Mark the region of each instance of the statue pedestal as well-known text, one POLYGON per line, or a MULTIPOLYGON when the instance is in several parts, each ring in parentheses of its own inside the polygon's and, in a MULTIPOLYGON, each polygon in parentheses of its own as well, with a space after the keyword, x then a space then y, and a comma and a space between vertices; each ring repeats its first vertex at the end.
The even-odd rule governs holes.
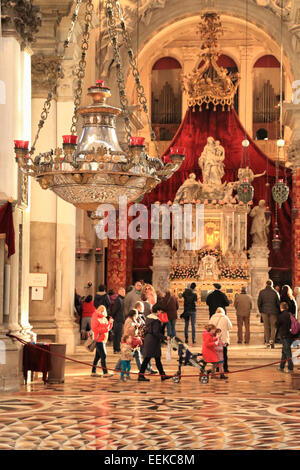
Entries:
POLYGON ((0 330, 0 393, 5 392, 10 392, 19 391, 22 380, 22 345, 18 342, 7 337, 6 334, 7 330, 0 330))
POLYGON ((269 278, 269 272, 271 268, 268 266, 268 262, 269 250, 267 247, 258 245, 258 246, 253 245, 249 250, 250 258, 248 266, 251 282, 251 294, 254 302, 253 307, 253 311, 258 312, 257 301, 260 290, 266 287, 266 282, 269 278))
POLYGON ((154 245, 152 250, 153 258, 153 266, 150 267, 153 273, 152 278, 152 284, 155 290, 162 292, 170 288, 170 285, 168 279, 171 267, 172 253, 171 247, 169 245, 166 240, 157 240, 154 245))

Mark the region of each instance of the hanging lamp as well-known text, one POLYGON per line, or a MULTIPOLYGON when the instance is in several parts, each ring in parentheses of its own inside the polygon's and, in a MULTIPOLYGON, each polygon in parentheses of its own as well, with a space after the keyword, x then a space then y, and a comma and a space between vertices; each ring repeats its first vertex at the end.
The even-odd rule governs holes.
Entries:
POLYGON ((280 133, 280 137, 277 141, 277 149, 276 172, 276 182, 272 188, 272 195, 275 202, 275 223, 273 231, 272 246, 275 251, 279 250, 282 242, 279 228, 278 223, 278 212, 277 203, 280 209, 283 203, 288 199, 289 193, 289 188, 284 180, 279 178, 280 152, 283 148, 285 144, 282 131, 283 131, 283 53, 282 30, 283 23, 282 10, 282 0, 281 1, 281 37, 280 60, 280 133))
MULTIPOLYGON (((167 164, 158 157, 158 150, 155 158, 146 153, 144 137, 133 136, 130 124, 128 102, 125 90, 125 83, 120 52, 120 41, 126 46, 130 64, 135 82, 139 102, 146 115, 150 130, 151 140, 155 141, 155 134, 152 129, 144 89, 141 84, 135 58, 119 2, 115 0, 105 0, 105 6, 108 34, 113 52, 120 98, 121 109, 107 103, 111 95, 110 90, 101 79, 88 88, 88 95, 93 103, 80 108, 83 80, 85 75, 86 61, 92 19, 93 5, 92 0, 87 0, 80 58, 77 71, 77 86, 74 99, 74 111, 69 135, 62 136, 62 148, 51 149, 34 157, 36 143, 49 113, 51 101, 62 73, 61 65, 58 66, 56 76, 44 106, 38 126, 38 130, 30 150, 28 141, 14 140, 16 160, 20 169, 37 180, 43 189, 50 189, 61 198, 79 208, 90 211, 96 211, 100 203, 118 206, 120 196, 127 196, 128 203, 136 201, 162 181, 172 176, 184 160, 184 155, 178 154, 171 155, 167 164), (122 114, 124 119, 126 135, 126 148, 121 148, 116 131, 116 117, 122 114), (78 140, 76 129, 79 116, 83 118, 83 127, 81 135, 78 140)), ((64 52, 69 45, 74 27, 77 21, 82 0, 76 0, 70 28, 64 46, 64 52)))
POLYGON ((289 187, 283 179, 279 179, 279 171, 280 157, 280 153, 283 148, 285 144, 283 137, 283 53, 282 30, 283 21, 282 12, 283 8, 281 0, 281 37, 280 60, 280 122, 280 137, 277 141, 277 149, 276 172, 276 182, 272 189, 272 194, 274 201, 279 204, 279 208, 281 208, 283 203, 288 199, 289 193, 289 187))
MULTIPOLYGON (((239 200, 246 204, 253 200, 254 193, 254 189, 250 182, 248 178, 245 178, 239 185, 237 188, 237 195, 239 200)), ((247 111, 247 98, 245 92, 245 136, 242 142, 241 164, 240 168, 246 168, 246 167, 250 168, 250 162, 249 147, 250 143, 247 137, 246 133, 247 111)), ((246 0, 246 66, 245 75, 247 81, 247 72, 248 50, 248 0, 246 0)))

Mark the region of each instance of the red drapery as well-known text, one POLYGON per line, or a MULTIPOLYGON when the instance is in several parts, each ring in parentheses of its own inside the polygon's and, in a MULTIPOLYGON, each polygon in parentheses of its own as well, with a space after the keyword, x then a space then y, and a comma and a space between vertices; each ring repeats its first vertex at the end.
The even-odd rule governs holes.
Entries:
MULTIPOLYGON (((283 242, 279 252, 272 250, 271 240, 274 221, 275 205, 271 195, 271 188, 275 182, 276 170, 274 161, 265 155, 245 131, 235 111, 223 111, 218 107, 216 111, 212 109, 204 109, 200 111, 197 107, 194 113, 190 108, 186 113, 185 117, 171 144, 165 152, 164 157, 168 157, 171 146, 185 147, 185 159, 178 171, 168 180, 160 184, 150 193, 145 195, 143 202, 148 207, 157 200, 163 203, 173 201, 177 190, 188 177, 191 172, 195 172, 197 179, 202 180, 202 175, 198 164, 198 160, 207 142, 207 138, 211 136, 215 139, 220 141, 225 150, 225 173, 223 181, 237 181, 237 172, 241 165, 242 142, 246 136, 250 143, 249 150, 250 166, 255 174, 262 173, 264 169, 268 171, 268 181, 266 176, 255 179, 252 184, 255 191, 253 202, 255 206, 260 199, 266 199, 272 211, 272 222, 270 230, 269 244, 270 254, 269 264, 272 268, 291 269, 291 245, 292 241, 291 228, 291 190, 289 199, 278 211, 278 222, 283 242), (269 190, 266 194, 266 181, 270 183, 269 190)), ((134 249, 133 257, 134 261, 133 269, 147 270, 152 263, 152 256, 151 251, 152 245, 151 240, 145 240, 143 250, 139 253, 134 249)), ((288 172, 287 177, 288 183, 291 189, 292 180, 291 173, 288 172)), ((279 177, 284 178, 284 170, 280 166, 279 177)), ((248 247, 252 243, 249 236, 248 247)), ((249 227, 252 221, 249 217, 249 227)))
POLYGON ((14 255, 15 251, 15 236, 13 220, 12 209, 12 205, 10 202, 6 202, 1 208, 0 206, 0 233, 5 233, 6 235, 6 244, 8 247, 8 256, 14 255))

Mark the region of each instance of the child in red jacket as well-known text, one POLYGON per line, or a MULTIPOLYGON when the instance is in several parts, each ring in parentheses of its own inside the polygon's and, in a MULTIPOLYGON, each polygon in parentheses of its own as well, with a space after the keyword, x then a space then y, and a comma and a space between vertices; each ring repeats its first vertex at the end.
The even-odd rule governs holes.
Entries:
POLYGON ((214 364, 213 365, 212 375, 215 371, 217 366, 218 360, 218 358, 216 350, 216 345, 218 341, 218 340, 215 336, 216 328, 213 324, 209 324, 205 326, 205 330, 202 335, 203 340, 202 351, 202 356, 205 362, 214 364))
POLYGON ((107 377, 112 374, 107 372, 106 361, 106 344, 108 337, 108 333, 112 328, 113 324, 113 320, 111 318, 108 322, 107 317, 107 312, 105 306, 100 305, 93 315, 91 325, 95 341, 96 339, 96 349, 91 376, 99 376, 101 375, 96 373, 96 368, 100 358, 101 362, 101 366, 103 371, 103 377, 107 377))

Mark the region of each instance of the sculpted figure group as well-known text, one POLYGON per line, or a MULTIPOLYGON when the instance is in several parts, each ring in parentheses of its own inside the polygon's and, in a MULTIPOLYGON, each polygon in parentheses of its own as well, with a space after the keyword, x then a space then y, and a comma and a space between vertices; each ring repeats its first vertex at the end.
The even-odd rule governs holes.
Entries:
POLYGON ((175 196, 174 203, 189 202, 206 199, 211 200, 222 200, 225 202, 231 202, 233 196, 233 192, 242 182, 246 181, 250 183, 256 178, 263 176, 265 172, 255 175, 251 169, 247 166, 238 170, 238 180, 233 182, 221 182, 225 173, 224 168, 225 151, 220 142, 212 137, 208 137, 207 142, 198 161, 199 166, 202 172, 203 182, 197 181, 195 173, 191 173, 187 179, 178 190, 175 196))

